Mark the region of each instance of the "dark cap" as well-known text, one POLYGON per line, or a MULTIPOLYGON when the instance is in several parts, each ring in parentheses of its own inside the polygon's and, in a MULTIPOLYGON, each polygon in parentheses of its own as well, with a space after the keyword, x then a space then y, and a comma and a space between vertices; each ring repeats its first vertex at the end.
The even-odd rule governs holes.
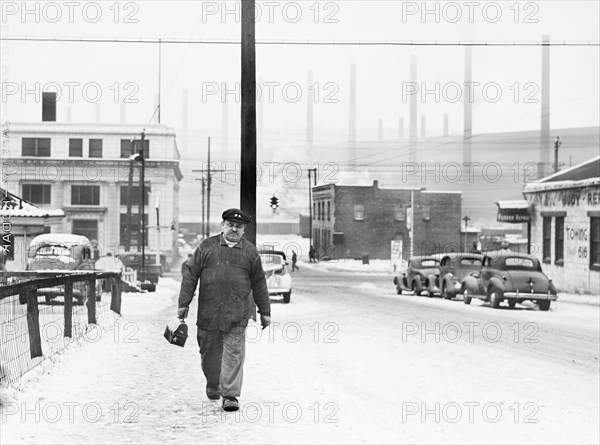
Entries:
POLYGON ((251 220, 250 216, 242 210, 235 208, 230 208, 232 209, 225 210, 222 215, 222 220, 231 220, 243 222, 245 224, 250 224, 251 220))

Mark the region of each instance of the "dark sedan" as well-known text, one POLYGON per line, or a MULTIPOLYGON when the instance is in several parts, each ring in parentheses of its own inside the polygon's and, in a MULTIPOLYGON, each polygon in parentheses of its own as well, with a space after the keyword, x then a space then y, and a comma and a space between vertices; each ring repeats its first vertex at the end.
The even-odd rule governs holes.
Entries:
POLYGON ((542 272, 541 265, 538 259, 532 255, 503 250, 496 252, 488 252, 484 257, 481 269, 466 276, 462 285, 464 304, 470 304, 472 298, 479 298, 485 301, 489 301, 491 307, 498 308, 501 302, 506 300, 511 308, 518 303, 529 300, 538 304, 540 310, 545 311, 549 310, 551 302, 558 298, 556 288, 550 279, 542 272))

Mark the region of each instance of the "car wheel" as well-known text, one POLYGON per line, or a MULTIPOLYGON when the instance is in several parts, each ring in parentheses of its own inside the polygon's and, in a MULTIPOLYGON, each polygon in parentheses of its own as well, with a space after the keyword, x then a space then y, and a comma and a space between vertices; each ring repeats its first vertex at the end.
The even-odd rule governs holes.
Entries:
POLYGON ((543 311, 548 311, 550 307, 551 303, 551 301, 549 300, 538 300, 538 303, 537 301, 540 310, 543 311))
POLYGON ((291 296, 292 291, 290 290, 289 292, 283 293, 283 303, 287 304, 288 303, 290 302, 291 296))
POLYGON ((443 283, 442 286, 442 297, 445 299, 452 299, 452 295, 448 292, 448 289, 445 283, 443 283))
POLYGON ((514 309, 516 305, 516 300, 508 300, 508 304, 509 308, 514 309))
POLYGON ((465 289, 463 291, 463 300, 464 304, 468 305, 471 303, 472 299, 472 298, 473 297, 469 296, 468 291, 469 290, 465 289))
POLYGON ((420 285, 416 280, 414 281, 413 282, 411 288, 415 296, 420 296, 422 290, 420 285))
POLYGON ((490 306, 493 308, 499 308, 500 304, 503 299, 503 297, 502 292, 497 289, 493 286, 490 290, 489 295, 490 306))

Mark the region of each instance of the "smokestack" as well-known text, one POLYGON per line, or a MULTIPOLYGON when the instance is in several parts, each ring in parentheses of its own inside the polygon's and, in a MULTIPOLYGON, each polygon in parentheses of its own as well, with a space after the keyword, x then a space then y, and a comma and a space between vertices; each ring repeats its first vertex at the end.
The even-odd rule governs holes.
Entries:
MULTIPOLYGON (((410 99, 410 125, 409 136, 410 140, 409 157, 410 161, 416 162, 417 158, 417 97, 413 94, 410 99)), ((410 64, 410 80, 414 86, 417 84, 417 59, 416 55, 411 55, 410 64)))
POLYGON ((57 92, 42 92, 42 122, 56 122, 56 114, 57 92))
POLYGON ((421 115, 421 138, 425 138, 426 136, 426 117, 425 115, 421 115))
POLYGON ((399 133, 399 139, 404 139, 404 119, 405 118, 401 117, 399 119, 399 129, 398 127, 399 133))
MULTIPOLYGON (((228 156, 229 152, 229 130, 228 125, 229 121, 228 112, 229 105, 228 104, 227 96, 226 94, 222 103, 222 133, 221 137, 222 143, 222 153, 228 156)), ((225 84, 225 89, 227 92, 227 84, 225 84)))
POLYGON ((159 124, 160 122, 159 115, 160 117, 160 112, 159 108, 160 104, 160 97, 159 93, 155 93, 154 98, 154 109, 155 123, 159 124))
POLYGON ((309 69, 307 79, 307 89, 308 93, 307 98, 307 126, 306 130, 307 146, 312 148, 314 141, 314 124, 313 109, 314 99, 313 78, 313 71, 309 69))
POLYGON ((350 88, 349 107, 350 105, 349 114, 349 141, 350 145, 349 154, 349 169, 354 170, 356 166, 355 166, 357 154, 356 149, 356 65, 351 63, 350 70, 350 88))
POLYGON ((550 140, 550 56, 549 35, 542 35, 542 65, 541 106, 541 118, 540 141, 540 154, 538 170, 538 178, 543 178, 546 174, 550 160, 551 141, 550 140))
POLYGON ((188 90, 183 88, 182 95, 182 135, 181 139, 182 143, 182 156, 188 157, 188 90))
POLYGON ((448 115, 446 112, 443 117, 443 136, 446 137, 449 135, 449 124, 448 115))
MULTIPOLYGON (((472 156, 471 150, 472 150, 471 144, 472 140, 472 102, 474 98, 471 96, 472 88, 465 88, 464 109, 464 119, 463 142, 463 163, 467 163, 471 162, 472 156)), ((471 47, 467 46, 465 48, 465 85, 471 85, 472 79, 472 51, 471 47)))
POLYGON ((383 136, 384 130, 383 123, 383 119, 379 119, 378 124, 378 139, 379 141, 383 141, 383 136))

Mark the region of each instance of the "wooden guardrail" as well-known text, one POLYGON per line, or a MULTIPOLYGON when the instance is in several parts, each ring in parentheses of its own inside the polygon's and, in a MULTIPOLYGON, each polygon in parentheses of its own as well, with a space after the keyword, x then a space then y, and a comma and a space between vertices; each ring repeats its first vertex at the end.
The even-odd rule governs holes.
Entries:
MULTIPOLYGON (((122 281, 120 271, 67 271, 28 271, 0 272, 0 307, 5 306, 4 301, 2 301, 18 295, 19 304, 27 306, 26 317, 27 334, 29 338, 29 350, 31 359, 43 356, 38 303, 38 289, 50 288, 64 285, 64 337, 73 338, 73 312, 74 284, 80 282, 87 283, 87 292, 85 304, 87 308, 87 324, 96 324, 96 284, 98 280, 107 280, 110 284, 110 291, 111 297, 110 310, 121 315, 121 305, 122 281), (23 281, 9 283, 10 279, 19 279, 23 281)), ((13 323, 12 309, 7 311, 2 308, 2 323, 13 323)), ((9 342, 17 340, 3 337, 0 341, 0 347, 6 347, 9 342)), ((15 297, 8 304, 13 305, 17 304, 15 297)), ((5 364, 1 363, 0 370, 5 364)))

